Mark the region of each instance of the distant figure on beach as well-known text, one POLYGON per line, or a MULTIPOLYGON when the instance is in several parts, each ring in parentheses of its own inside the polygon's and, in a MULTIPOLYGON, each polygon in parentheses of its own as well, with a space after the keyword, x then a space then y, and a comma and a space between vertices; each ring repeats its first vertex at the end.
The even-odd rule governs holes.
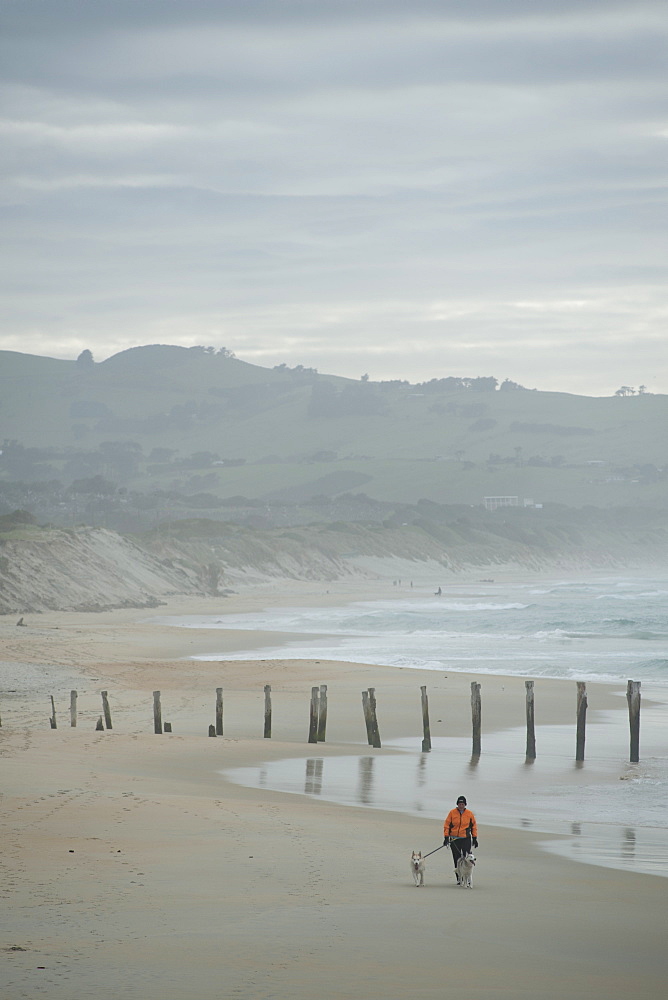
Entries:
POLYGON ((478 845, 477 834, 477 823, 473 812, 467 808, 467 799, 461 794, 457 800, 456 807, 449 812, 444 822, 444 845, 450 844, 453 857, 455 872, 458 884, 460 879, 457 870, 457 862, 461 856, 470 852, 472 846, 477 849, 478 845))
POLYGON ((442 594, 442 590, 440 586, 439 586, 437 591, 435 592, 435 596, 441 596, 442 594))

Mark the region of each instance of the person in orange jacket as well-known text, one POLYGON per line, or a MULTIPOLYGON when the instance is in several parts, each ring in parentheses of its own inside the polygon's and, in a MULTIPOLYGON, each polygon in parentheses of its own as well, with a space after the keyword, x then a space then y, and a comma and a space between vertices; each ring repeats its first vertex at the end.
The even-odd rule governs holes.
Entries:
MULTIPOLYGON (((467 799, 461 794, 457 800, 456 807, 449 812, 444 822, 444 846, 450 844, 454 862, 455 872, 457 872, 457 863, 461 855, 470 852, 472 846, 477 849, 478 845, 477 832, 477 823, 473 812, 467 808, 467 799)), ((459 883, 459 875, 456 879, 459 883)))

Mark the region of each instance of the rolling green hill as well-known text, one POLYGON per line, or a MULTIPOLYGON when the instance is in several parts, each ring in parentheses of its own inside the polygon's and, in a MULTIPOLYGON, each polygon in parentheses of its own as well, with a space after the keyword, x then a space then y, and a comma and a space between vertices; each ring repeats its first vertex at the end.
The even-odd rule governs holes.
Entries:
POLYGON ((97 476, 124 490, 145 493, 168 491, 225 498, 237 495, 268 502, 301 503, 313 497, 359 492, 380 500, 409 503, 424 499, 442 503, 480 505, 486 496, 506 496, 578 506, 667 506, 666 443, 668 396, 648 394, 594 398, 516 388, 497 388, 486 378, 437 380, 422 385, 352 381, 300 368, 265 369, 207 349, 155 345, 130 349, 96 365, 0 351, 0 482, 44 483, 55 479, 66 485, 97 476))

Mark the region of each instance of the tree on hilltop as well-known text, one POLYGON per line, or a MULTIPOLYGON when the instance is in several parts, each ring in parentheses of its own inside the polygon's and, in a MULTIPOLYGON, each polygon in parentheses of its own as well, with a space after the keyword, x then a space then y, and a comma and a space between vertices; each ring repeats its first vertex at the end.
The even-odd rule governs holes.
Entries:
POLYGON ((519 390, 525 390, 525 387, 518 383, 507 378, 500 384, 499 389, 500 391, 519 390))

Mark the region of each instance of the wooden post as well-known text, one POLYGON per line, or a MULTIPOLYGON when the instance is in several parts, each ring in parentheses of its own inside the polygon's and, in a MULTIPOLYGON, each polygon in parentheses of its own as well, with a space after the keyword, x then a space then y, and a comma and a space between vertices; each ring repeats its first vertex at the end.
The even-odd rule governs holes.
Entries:
POLYGON ((317 742, 326 742, 327 708, 327 685, 321 685, 319 693, 319 710, 318 717, 317 742))
POLYGON ((71 690, 70 695, 70 711, 71 727, 76 727, 77 723, 77 699, 78 695, 76 690, 71 690))
POLYGON ((536 759, 535 727, 534 716, 534 680, 525 680, 526 696, 526 757, 532 759, 536 759))
POLYGON ((164 723, 163 730, 164 728, 164 733, 172 733, 172 726, 171 722, 169 722, 165 721, 164 723))
POLYGON ((369 688, 368 691, 372 731, 372 744, 374 748, 380 748, 381 744, 377 716, 376 707, 375 688, 369 688))
POLYGON ((272 732, 272 715, 271 692, 271 685, 264 685, 264 692, 265 699, 264 704, 264 738, 266 739, 271 738, 272 732))
POLYGON ((472 751, 473 755, 479 755, 481 752, 481 698, 480 693, 481 685, 477 682, 471 682, 471 699, 472 721, 472 751))
POLYGON ((57 727, 55 706, 54 697, 50 696, 51 703, 52 709, 52 714, 50 718, 50 725, 51 729, 56 729, 57 727))
POLYGON ((369 745, 372 745, 373 741, 371 716, 369 702, 369 695, 368 690, 362 691, 362 698, 363 710, 367 734, 367 740, 369 745))
POLYGON ((223 687, 216 687, 216 721, 215 725, 216 729, 216 736, 223 736, 223 687))
POLYGON ((108 691, 102 691, 101 694, 102 699, 103 711, 105 721, 105 725, 107 729, 112 730, 112 725, 110 709, 108 698, 108 691))
POLYGON ((99 716, 95 727, 96 731, 104 731, 104 725, 102 716, 99 716))
POLYGON ((636 681, 628 680, 627 687, 627 698, 629 713, 630 735, 630 762, 635 763, 639 762, 640 710, 640 704, 641 700, 640 691, 641 681, 636 681))
POLYGON ((317 743, 318 711, 319 688, 315 685, 311 690, 310 713, 309 732, 308 743, 317 743))
POLYGON ((586 686, 584 682, 576 682, 577 688, 576 727, 576 761, 584 761, 585 757, 585 729, 586 723, 587 701, 586 686))
POLYGON ((160 691, 154 691, 153 694, 154 734, 162 734, 163 731, 162 726, 161 703, 161 695, 160 691))
POLYGON ((426 686, 421 686, 421 699, 423 726, 423 731, 422 752, 429 752, 431 749, 431 741, 429 716, 427 691, 426 686))
POLYGON ((210 724, 208 728, 208 733, 209 737, 216 737, 216 729, 215 725, 211 724, 210 724))

